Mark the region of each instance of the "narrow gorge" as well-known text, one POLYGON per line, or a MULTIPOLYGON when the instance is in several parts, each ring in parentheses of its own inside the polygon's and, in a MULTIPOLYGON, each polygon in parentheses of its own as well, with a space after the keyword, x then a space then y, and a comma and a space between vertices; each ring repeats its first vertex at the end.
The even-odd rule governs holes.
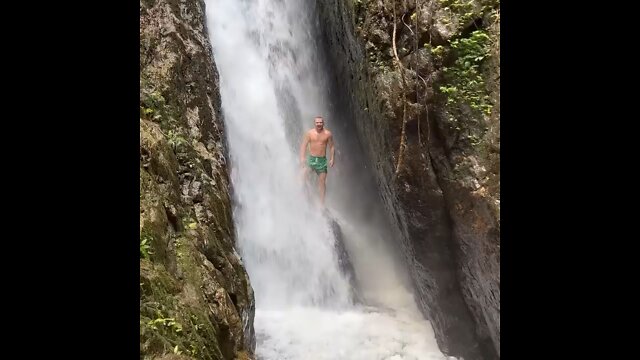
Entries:
POLYGON ((140 359, 443 359, 488 360, 500 357, 500 102, 500 6, 498 1, 304 0, 140 0, 140 359), (318 209, 298 177, 297 153, 303 131, 313 128, 313 117, 322 115, 336 139, 336 165, 328 170, 326 212, 318 209))

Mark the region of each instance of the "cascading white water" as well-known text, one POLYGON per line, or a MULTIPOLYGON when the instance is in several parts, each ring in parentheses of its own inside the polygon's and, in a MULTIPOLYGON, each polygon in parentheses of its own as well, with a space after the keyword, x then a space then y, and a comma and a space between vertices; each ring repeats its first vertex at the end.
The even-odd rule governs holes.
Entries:
POLYGON ((333 249, 333 237, 328 223, 305 198, 298 179, 296 157, 291 148, 284 120, 286 115, 278 104, 278 87, 288 83, 299 88, 292 91, 303 95, 302 81, 297 81, 295 73, 287 71, 294 66, 285 62, 295 55, 285 51, 296 51, 287 45, 291 37, 289 29, 277 18, 288 16, 264 1, 251 2, 230 0, 226 1, 208 1, 208 13, 215 53, 214 57, 220 71, 221 95, 232 160, 231 176, 238 207, 234 214, 238 232, 240 250, 257 295, 256 306, 260 309, 301 305, 347 305, 349 297, 349 285, 339 271, 333 249))
MULTIPOLYGON (((258 358, 271 360, 300 359, 444 359, 437 346, 429 323, 422 318, 409 293, 397 282, 391 266, 386 266, 384 253, 376 249, 376 235, 359 228, 365 224, 350 220, 348 213, 337 211, 332 212, 342 226, 367 305, 352 305, 350 284, 340 270, 334 248, 335 239, 328 221, 305 195, 298 177, 297 146, 303 130, 311 127, 314 115, 328 114, 326 78, 314 52, 317 47, 311 30, 308 3, 303 0, 206 0, 208 28, 220 77, 221 96, 231 160, 231 175, 235 200, 234 220, 238 231, 238 246, 255 291, 256 309, 255 325, 258 358)), ((332 186, 330 168, 328 192, 332 186)))

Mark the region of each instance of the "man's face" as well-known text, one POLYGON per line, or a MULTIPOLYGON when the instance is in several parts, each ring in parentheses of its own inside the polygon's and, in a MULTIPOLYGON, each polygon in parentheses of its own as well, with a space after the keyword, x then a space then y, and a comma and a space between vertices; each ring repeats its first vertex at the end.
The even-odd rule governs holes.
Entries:
POLYGON ((323 119, 319 118, 316 118, 315 121, 315 126, 316 130, 321 131, 323 128, 323 119))

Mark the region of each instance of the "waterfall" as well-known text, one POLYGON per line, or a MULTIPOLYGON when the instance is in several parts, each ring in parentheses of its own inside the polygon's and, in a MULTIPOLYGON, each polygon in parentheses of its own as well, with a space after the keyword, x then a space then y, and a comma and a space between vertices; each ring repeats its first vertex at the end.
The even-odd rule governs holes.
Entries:
MULTIPOLYGON (((417 310, 411 294, 396 275, 394 266, 385 254, 384 233, 376 230, 377 224, 370 224, 348 211, 349 194, 359 192, 357 181, 341 178, 337 166, 329 169, 327 184, 327 203, 331 217, 319 210, 312 199, 315 194, 306 192, 299 178, 298 149, 303 132, 313 127, 313 116, 324 115, 327 128, 337 132, 342 128, 340 116, 331 105, 329 76, 318 52, 320 47, 314 29, 313 1, 301 0, 206 0, 208 29, 219 74, 222 105, 230 156, 230 169, 234 199, 234 219, 237 231, 237 246, 250 277, 256 298, 257 358, 278 360, 291 359, 445 359, 436 344, 431 326, 417 310), (353 286, 340 268, 338 255, 335 250, 337 238, 332 226, 334 219, 339 223, 359 281, 363 302, 353 302, 353 286)), ((337 163, 344 167, 349 154, 340 151, 339 141, 337 163)), ((336 137, 347 142, 345 135, 336 133, 336 137)))

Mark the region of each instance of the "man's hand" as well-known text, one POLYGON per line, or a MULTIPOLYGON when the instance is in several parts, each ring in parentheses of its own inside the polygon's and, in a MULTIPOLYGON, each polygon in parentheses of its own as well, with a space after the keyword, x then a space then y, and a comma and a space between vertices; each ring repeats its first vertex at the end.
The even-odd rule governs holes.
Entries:
POLYGON ((331 166, 329 167, 333 167, 334 163, 334 159, 332 158, 330 161, 329 165, 331 166))

